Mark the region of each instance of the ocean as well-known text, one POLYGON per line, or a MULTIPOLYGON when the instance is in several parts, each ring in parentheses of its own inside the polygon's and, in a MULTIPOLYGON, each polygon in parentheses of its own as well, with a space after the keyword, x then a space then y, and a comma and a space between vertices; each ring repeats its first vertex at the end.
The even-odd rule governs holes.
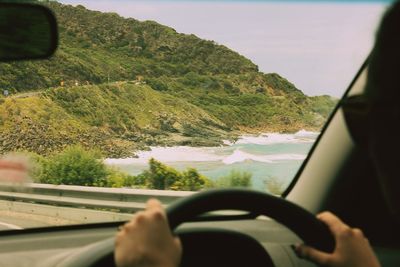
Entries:
POLYGON ((190 147, 186 146, 168 147, 151 147, 151 151, 139 151, 137 154, 138 158, 110 159, 106 159, 105 163, 116 167, 132 175, 136 175, 147 169, 149 159, 153 158, 179 170, 183 170, 190 167, 196 169, 202 174, 213 180, 226 175, 233 171, 248 172, 252 174, 252 187, 257 190, 268 191, 266 181, 272 179, 284 189, 289 185, 308 153, 319 133, 302 130, 294 134, 265 133, 257 136, 253 135, 247 135, 241 136, 234 144, 226 141, 224 146, 216 147, 190 147))

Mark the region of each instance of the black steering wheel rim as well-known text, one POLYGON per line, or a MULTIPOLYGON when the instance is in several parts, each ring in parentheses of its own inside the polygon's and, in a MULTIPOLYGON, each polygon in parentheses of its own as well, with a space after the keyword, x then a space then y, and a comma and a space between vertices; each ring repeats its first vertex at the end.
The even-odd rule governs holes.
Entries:
POLYGON ((222 210, 238 210, 250 212, 259 215, 264 215, 269 217, 286 226, 295 233, 307 244, 325 252, 332 253, 335 247, 335 241, 327 226, 312 214, 301 207, 282 198, 256 191, 244 189, 215 189, 201 192, 179 200, 167 207, 167 214, 171 230, 175 230, 180 224, 190 221, 207 212, 222 210))

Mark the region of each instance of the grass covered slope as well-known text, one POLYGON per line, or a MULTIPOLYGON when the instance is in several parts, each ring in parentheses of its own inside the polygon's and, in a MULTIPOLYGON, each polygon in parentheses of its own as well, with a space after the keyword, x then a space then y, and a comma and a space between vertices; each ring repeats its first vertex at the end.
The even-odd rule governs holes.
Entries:
POLYGON ((123 157, 132 155, 136 149, 144 149, 150 145, 173 145, 214 146, 222 144, 222 139, 233 139, 242 133, 267 131, 282 132, 293 132, 302 129, 319 130, 337 101, 328 96, 307 97, 293 84, 276 73, 266 74, 259 72, 257 66, 249 60, 224 46, 190 35, 180 34, 173 29, 151 21, 140 22, 134 19, 123 18, 116 14, 91 11, 81 6, 75 7, 54 2, 46 2, 48 6, 56 13, 60 28, 60 47, 55 56, 48 60, 5 63, 0 63, 0 89, 7 89, 12 93, 10 97, 0 99, 0 154, 17 150, 26 150, 46 155, 61 151, 70 145, 79 144, 86 148, 99 148, 106 157, 123 157))
POLYGON ((150 145, 173 145, 214 146, 222 144, 222 139, 231 139, 243 132, 274 131, 295 131, 299 129, 318 129, 314 119, 316 113, 311 110, 319 98, 304 98, 302 104, 295 104, 299 100, 259 93, 246 93, 234 94, 225 92, 221 89, 211 93, 205 93, 195 89, 177 90, 183 84, 171 79, 167 85, 171 91, 158 91, 146 84, 137 85, 131 82, 117 82, 108 84, 55 88, 29 95, 17 95, 1 100, 0 111, 0 153, 17 150, 26 150, 46 155, 61 150, 70 145, 79 144, 88 148, 96 147, 109 157, 122 157, 132 155, 135 150, 144 149, 150 145))
POLYGON ((85 147, 101 147, 108 155, 121 156, 128 155, 128 151, 134 149, 133 145, 121 139, 116 138, 108 132, 101 129, 95 128, 81 121, 69 113, 49 98, 40 95, 23 98, 9 98, 4 100, 0 107, 0 154, 12 151, 28 151, 46 155, 59 151, 70 145, 77 144, 81 144, 85 147))
POLYGON ((210 41, 203 40, 193 35, 179 34, 173 29, 151 21, 140 22, 134 19, 125 19, 114 13, 104 13, 86 10, 83 6, 75 7, 54 2, 46 4, 56 13, 60 31, 60 47, 55 57, 49 60, 12 63, 8 64, 2 63, 0 69, 0 88, 20 91, 58 86, 62 80, 67 84, 72 85, 77 80, 81 85, 87 82, 96 84, 108 81, 133 80, 138 76, 157 77, 161 75, 180 76, 190 72, 205 74, 234 73, 243 73, 257 71, 257 67, 250 60, 227 48, 210 41))
POLYGON ((16 96, 3 99, 0 108, 0 148, 2 153, 15 150, 26 150, 43 154, 60 151, 69 145, 80 144, 88 148, 97 147, 110 157, 118 157, 129 156, 137 149, 142 149, 149 145, 175 145, 182 144, 205 145, 215 145, 220 144, 222 138, 229 136, 226 125, 200 108, 186 101, 165 93, 158 92, 146 85, 137 85, 126 82, 117 82, 110 84, 82 86, 50 89, 31 96, 23 97, 16 96), (196 140, 190 131, 195 128, 201 128, 203 139, 196 140))

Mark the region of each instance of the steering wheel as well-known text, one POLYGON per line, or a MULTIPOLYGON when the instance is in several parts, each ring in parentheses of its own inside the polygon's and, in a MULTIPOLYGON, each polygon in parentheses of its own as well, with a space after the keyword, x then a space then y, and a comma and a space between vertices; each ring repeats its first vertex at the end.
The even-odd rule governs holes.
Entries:
POLYGON ((182 199, 170 205, 167 209, 167 213, 171 230, 173 231, 182 223, 192 220, 205 213, 220 210, 238 210, 250 212, 257 215, 264 215, 269 217, 286 226, 300 237, 305 243, 322 251, 330 253, 333 252, 335 245, 334 239, 327 226, 322 222, 318 220, 315 216, 299 206, 284 199, 261 192, 243 189, 216 189, 198 193, 182 199))
MULTIPOLYGON (((316 218, 315 216, 299 206, 284 199, 260 192, 243 189, 215 189, 194 194, 188 197, 181 199, 170 205, 167 209, 167 214, 172 232, 181 224, 195 219, 202 214, 213 211, 224 210, 237 210, 250 212, 257 215, 264 215, 269 217, 284 225, 300 237, 305 243, 322 251, 330 253, 333 252, 335 245, 334 239, 327 226, 316 218)), ((80 267, 78 266, 104 266, 105 262, 109 263, 112 258, 114 247, 114 238, 95 243, 82 249, 56 266, 80 267)))

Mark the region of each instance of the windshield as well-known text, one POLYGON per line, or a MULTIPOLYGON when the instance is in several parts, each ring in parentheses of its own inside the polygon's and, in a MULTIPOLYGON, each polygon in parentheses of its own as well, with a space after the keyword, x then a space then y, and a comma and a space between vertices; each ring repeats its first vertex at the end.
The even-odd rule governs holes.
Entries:
POLYGON ((165 204, 196 191, 225 187, 244 187, 280 195, 291 182, 333 109, 371 50, 375 31, 380 17, 390 1, 176 1, 117 1, 64 0, 39 2, 53 9, 57 17, 60 31, 60 48, 50 60, 0 63, 0 152, 3 156, 0 162, 1 197, 0 226, 6 230, 42 226, 126 219, 125 214, 142 208, 144 199, 152 196, 164 199, 165 204), (29 207, 20 201, 29 202, 29 207))

